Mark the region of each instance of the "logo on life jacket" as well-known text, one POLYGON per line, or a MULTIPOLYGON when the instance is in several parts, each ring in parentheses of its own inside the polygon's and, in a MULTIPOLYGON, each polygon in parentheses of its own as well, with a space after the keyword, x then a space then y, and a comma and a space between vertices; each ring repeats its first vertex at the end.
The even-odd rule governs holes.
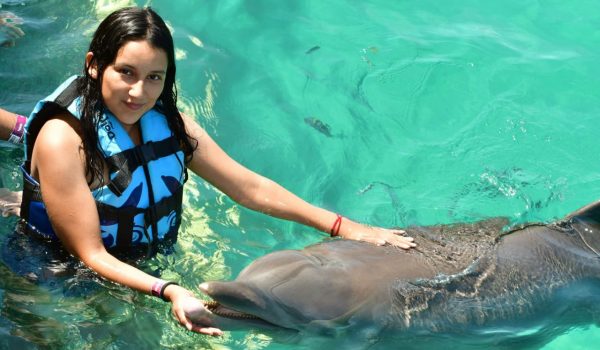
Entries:
POLYGON ((100 117, 99 122, 99 126, 100 128, 105 130, 110 140, 113 140, 115 137, 115 133, 112 131, 114 128, 111 121, 109 119, 108 121, 108 116, 106 113, 102 113, 100 117))

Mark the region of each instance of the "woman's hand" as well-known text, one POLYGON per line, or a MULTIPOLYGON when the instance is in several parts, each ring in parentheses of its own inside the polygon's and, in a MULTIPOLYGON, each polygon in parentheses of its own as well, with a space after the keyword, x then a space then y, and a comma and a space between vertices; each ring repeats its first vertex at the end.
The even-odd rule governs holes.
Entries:
POLYGON ((19 17, 8 11, 3 11, 5 12, 0 12, 0 46, 14 46, 14 40, 21 37, 25 34, 18 26, 23 23, 23 20, 19 17))
POLYGON ((191 331, 212 336, 219 336, 223 334, 222 330, 210 326, 209 318, 204 316, 210 312, 206 309, 202 301, 194 297, 192 292, 182 287, 175 285, 170 285, 165 290, 164 294, 172 303, 172 313, 182 326, 191 331))
POLYGON ((405 249, 409 249, 416 246, 412 237, 403 236, 406 232, 400 229, 388 229, 369 226, 354 222, 346 218, 343 218, 340 227, 338 235, 346 239, 350 239, 359 241, 363 241, 379 245, 384 245, 388 244, 405 249))

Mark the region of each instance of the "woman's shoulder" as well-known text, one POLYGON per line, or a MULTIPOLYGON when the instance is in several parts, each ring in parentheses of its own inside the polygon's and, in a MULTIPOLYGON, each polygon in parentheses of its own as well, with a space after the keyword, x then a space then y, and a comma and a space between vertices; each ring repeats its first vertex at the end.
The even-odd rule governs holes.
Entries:
POLYGON ((81 134, 81 126, 78 120, 71 115, 66 111, 62 112, 59 112, 47 120, 40 129, 35 141, 35 146, 44 146, 45 149, 54 150, 59 150, 62 148, 80 147, 82 141, 81 134))
POLYGON ((39 131, 34 143, 31 158, 31 165, 30 170, 33 177, 40 180, 40 169, 45 169, 44 172, 48 174, 60 174, 61 179, 56 179, 56 181, 62 181, 66 184, 70 181, 76 181, 75 176, 84 176, 84 166, 82 150, 82 139, 79 131, 80 127, 74 118, 66 114, 57 114, 45 122, 39 131))

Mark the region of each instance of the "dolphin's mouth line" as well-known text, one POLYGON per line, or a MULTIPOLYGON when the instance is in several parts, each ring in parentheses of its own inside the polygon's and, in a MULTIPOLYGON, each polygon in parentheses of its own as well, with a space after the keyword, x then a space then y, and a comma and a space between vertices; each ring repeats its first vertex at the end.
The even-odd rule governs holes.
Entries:
POLYGON ((218 316, 233 319, 256 320, 263 320, 258 317, 254 315, 241 312, 228 308, 224 306, 217 301, 204 301, 204 305, 209 311, 218 316))

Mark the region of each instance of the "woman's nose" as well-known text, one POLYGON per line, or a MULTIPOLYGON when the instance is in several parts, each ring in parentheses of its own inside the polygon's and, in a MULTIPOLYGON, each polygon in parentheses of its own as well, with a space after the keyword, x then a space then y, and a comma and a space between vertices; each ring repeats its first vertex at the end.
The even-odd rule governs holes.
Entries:
POLYGON ((144 81, 140 79, 141 80, 139 80, 130 86, 129 93, 130 96, 133 97, 139 97, 143 96, 144 90, 144 81))

